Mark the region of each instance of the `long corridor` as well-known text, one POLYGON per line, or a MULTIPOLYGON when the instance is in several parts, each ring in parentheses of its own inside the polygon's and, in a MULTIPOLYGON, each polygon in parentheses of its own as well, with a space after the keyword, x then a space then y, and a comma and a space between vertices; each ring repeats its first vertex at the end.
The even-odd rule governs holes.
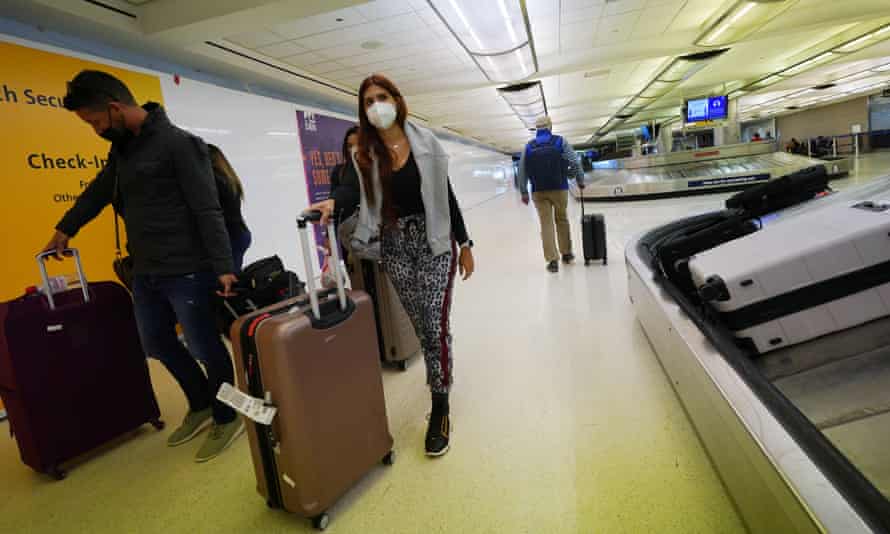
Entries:
MULTIPOLYGON (((383 370, 389 417, 399 459, 392 468, 380 467, 331 511, 331 533, 616 533, 627 532, 728 533, 745 531, 634 315, 628 299, 622 247, 631 235, 660 222, 718 207, 724 196, 695 197, 668 201, 586 205, 586 209, 604 212, 609 225, 609 266, 579 262, 554 275, 545 271, 534 208, 523 206, 514 190, 483 201, 479 193, 467 197, 466 220, 476 245, 477 273, 470 281, 457 283, 453 314, 456 378, 452 396, 453 448, 446 457, 432 461, 422 454, 429 400, 421 360, 414 358, 407 372, 383 370)), ((5 474, 0 496, 0 532, 203 532, 198 525, 208 524, 206 532, 311 532, 309 523, 279 511, 269 511, 256 491, 247 440, 243 437, 219 459, 201 466, 192 460, 200 440, 171 450, 165 446, 166 435, 146 427, 136 437, 83 463, 62 483, 54 483, 19 464, 14 440, 0 440, 0 470, 5 474)), ((182 395, 167 373, 152 360, 152 375, 165 420, 177 424, 186 409, 182 395)), ((454 163, 456 189, 470 191, 473 166, 454 163)), ((570 204, 575 246, 579 247, 580 205, 570 204)))

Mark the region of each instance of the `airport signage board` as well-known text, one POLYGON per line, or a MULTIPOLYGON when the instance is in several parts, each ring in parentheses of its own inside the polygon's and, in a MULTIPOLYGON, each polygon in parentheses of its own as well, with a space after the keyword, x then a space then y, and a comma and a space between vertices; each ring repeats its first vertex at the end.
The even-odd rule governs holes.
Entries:
POLYGON ((762 174, 741 176, 734 176, 697 180, 691 180, 687 183, 689 188, 724 186, 732 186, 758 182, 768 181, 771 175, 767 173, 762 174))
MULTIPOLYGON (((346 132, 355 122, 318 113, 299 110, 296 114, 306 180, 307 191, 310 204, 329 199, 331 191, 331 172, 334 167, 344 161, 341 152, 343 140, 346 132)), ((325 240, 325 231, 316 227, 315 236, 317 247, 323 247, 325 240)), ((319 250, 320 265, 324 260, 323 253, 319 250)))
MULTIPOLYGON (((92 128, 62 106, 67 82, 83 69, 95 69, 109 72, 126 83, 139 103, 150 102, 164 103, 159 76, 6 42, 0 43, 0 137, 3 148, 0 155, 4 176, 0 223, 6 230, 4 238, 4 273, 0 287, 0 301, 10 300, 23 294, 27 286, 38 284, 39 276, 33 256, 47 241, 58 222, 106 164, 110 144, 95 134, 92 128)), ((91 280, 116 280, 112 265, 115 254, 112 209, 106 209, 90 224, 84 227, 72 242, 80 251, 85 272, 91 280)), ((72 265, 67 262, 56 264, 52 262, 50 275, 73 273, 72 265)))

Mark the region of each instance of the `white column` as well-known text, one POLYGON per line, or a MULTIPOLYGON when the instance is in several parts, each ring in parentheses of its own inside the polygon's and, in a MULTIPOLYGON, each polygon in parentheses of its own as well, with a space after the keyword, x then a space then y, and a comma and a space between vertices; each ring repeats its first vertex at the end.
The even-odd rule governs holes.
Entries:
POLYGON ((666 154, 671 152, 673 144, 672 125, 668 123, 660 126, 658 137, 656 141, 657 149, 658 154, 666 154))
POLYGON ((728 101, 727 118, 722 127, 715 128, 715 145, 717 146, 733 144, 737 144, 741 142, 741 126, 738 117, 738 99, 733 99, 728 101))

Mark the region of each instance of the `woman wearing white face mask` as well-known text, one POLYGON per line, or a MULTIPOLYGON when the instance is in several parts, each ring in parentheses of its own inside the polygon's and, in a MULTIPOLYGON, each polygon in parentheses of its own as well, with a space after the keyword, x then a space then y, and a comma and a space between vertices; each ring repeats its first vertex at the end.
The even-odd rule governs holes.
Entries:
MULTIPOLYGON (((425 442, 426 454, 439 457, 449 450, 450 421, 448 396, 452 383, 452 358, 449 314, 455 272, 458 268, 466 281, 474 272, 472 245, 448 178, 447 154, 432 132, 406 120, 407 108, 401 93, 391 81, 381 75, 372 75, 362 82, 359 93, 360 127, 356 160, 361 190, 359 219, 354 238, 367 243, 379 237, 384 266, 394 285, 422 344, 432 398, 432 408, 425 442)), ((329 200, 312 206, 322 212, 324 221, 334 210, 334 200, 329 200)))

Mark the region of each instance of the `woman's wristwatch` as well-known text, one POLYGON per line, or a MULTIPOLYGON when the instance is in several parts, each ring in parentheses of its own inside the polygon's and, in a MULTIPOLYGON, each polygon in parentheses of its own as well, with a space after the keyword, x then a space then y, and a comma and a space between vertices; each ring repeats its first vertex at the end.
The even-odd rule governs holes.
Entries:
POLYGON ((469 239, 465 242, 460 244, 461 249, 465 248, 472 249, 474 245, 474 242, 470 239, 469 239))

